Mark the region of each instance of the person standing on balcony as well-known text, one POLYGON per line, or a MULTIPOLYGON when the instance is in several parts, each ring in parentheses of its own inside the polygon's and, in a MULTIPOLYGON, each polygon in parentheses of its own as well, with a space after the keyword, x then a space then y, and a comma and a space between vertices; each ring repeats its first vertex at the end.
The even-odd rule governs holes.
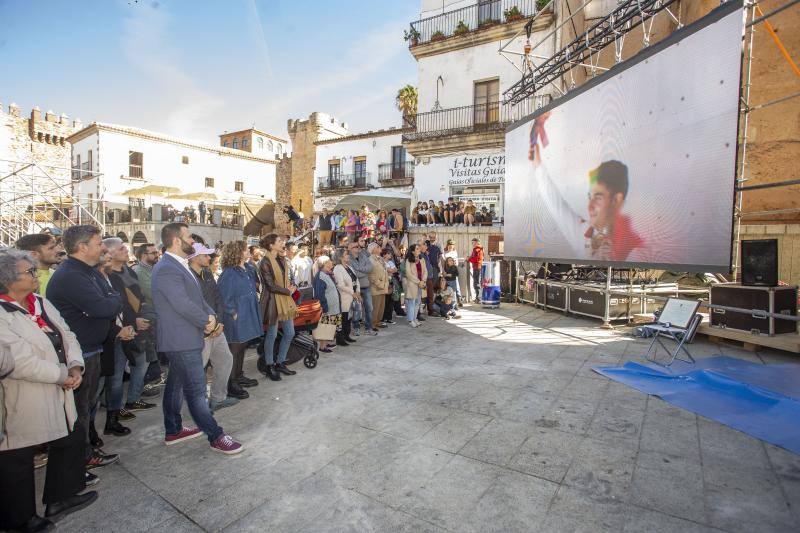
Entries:
POLYGON ((358 230, 359 222, 359 216, 355 210, 350 210, 347 214, 345 226, 345 231, 350 241, 354 241, 358 230))
POLYGON ((315 224, 315 229, 319 230, 319 242, 320 246, 326 246, 331 244, 333 232, 333 215, 330 214, 327 208, 323 208, 322 212, 318 217, 315 224))

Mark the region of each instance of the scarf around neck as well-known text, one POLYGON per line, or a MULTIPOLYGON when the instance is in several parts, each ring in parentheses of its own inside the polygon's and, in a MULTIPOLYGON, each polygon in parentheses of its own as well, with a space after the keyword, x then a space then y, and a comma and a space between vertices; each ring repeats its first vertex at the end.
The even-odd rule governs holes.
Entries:
MULTIPOLYGON (((292 297, 285 294, 274 293, 274 298, 276 303, 277 315, 278 321, 293 320, 297 315, 297 307, 292 297)), ((273 252, 268 252, 266 256, 270 262, 271 267, 273 271, 275 283, 278 286, 288 290, 290 285, 289 274, 289 269, 281 267, 277 260, 277 254, 273 252)))

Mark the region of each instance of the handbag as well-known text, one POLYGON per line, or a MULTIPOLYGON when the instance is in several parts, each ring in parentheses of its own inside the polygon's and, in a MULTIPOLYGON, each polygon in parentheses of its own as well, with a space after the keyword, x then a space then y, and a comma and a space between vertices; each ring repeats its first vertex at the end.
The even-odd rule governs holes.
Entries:
POLYGON ((312 331, 312 335, 315 340, 328 341, 334 340, 336 332, 336 324, 319 323, 316 328, 312 331))

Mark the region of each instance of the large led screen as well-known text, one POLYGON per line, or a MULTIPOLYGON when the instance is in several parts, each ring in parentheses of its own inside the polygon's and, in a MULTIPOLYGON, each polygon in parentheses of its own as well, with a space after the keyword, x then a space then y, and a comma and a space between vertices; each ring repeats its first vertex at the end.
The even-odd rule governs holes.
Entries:
POLYGON ((665 40, 508 128, 506 135, 506 174, 504 244, 506 257, 625 267, 648 267, 687 271, 730 271, 743 21, 741 2, 730 2, 665 40))

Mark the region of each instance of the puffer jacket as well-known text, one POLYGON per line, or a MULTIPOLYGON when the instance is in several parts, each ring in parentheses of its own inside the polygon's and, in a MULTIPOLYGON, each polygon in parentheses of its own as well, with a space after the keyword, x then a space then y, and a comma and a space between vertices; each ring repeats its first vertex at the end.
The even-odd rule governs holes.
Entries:
POLYGON ((61 363, 50 339, 30 318, 27 310, 13 303, 3 302, 0 306, 0 361, 12 357, 15 367, 0 383, 3 390, 3 402, 1 407, 3 412, 2 429, 5 437, 0 444, 0 451, 18 449, 51 441, 66 436, 74 427, 77 416, 73 392, 61 388, 68 375, 68 368, 84 366, 80 345, 54 306, 46 299, 38 297, 47 318, 58 330, 61 335, 67 364, 61 363))

